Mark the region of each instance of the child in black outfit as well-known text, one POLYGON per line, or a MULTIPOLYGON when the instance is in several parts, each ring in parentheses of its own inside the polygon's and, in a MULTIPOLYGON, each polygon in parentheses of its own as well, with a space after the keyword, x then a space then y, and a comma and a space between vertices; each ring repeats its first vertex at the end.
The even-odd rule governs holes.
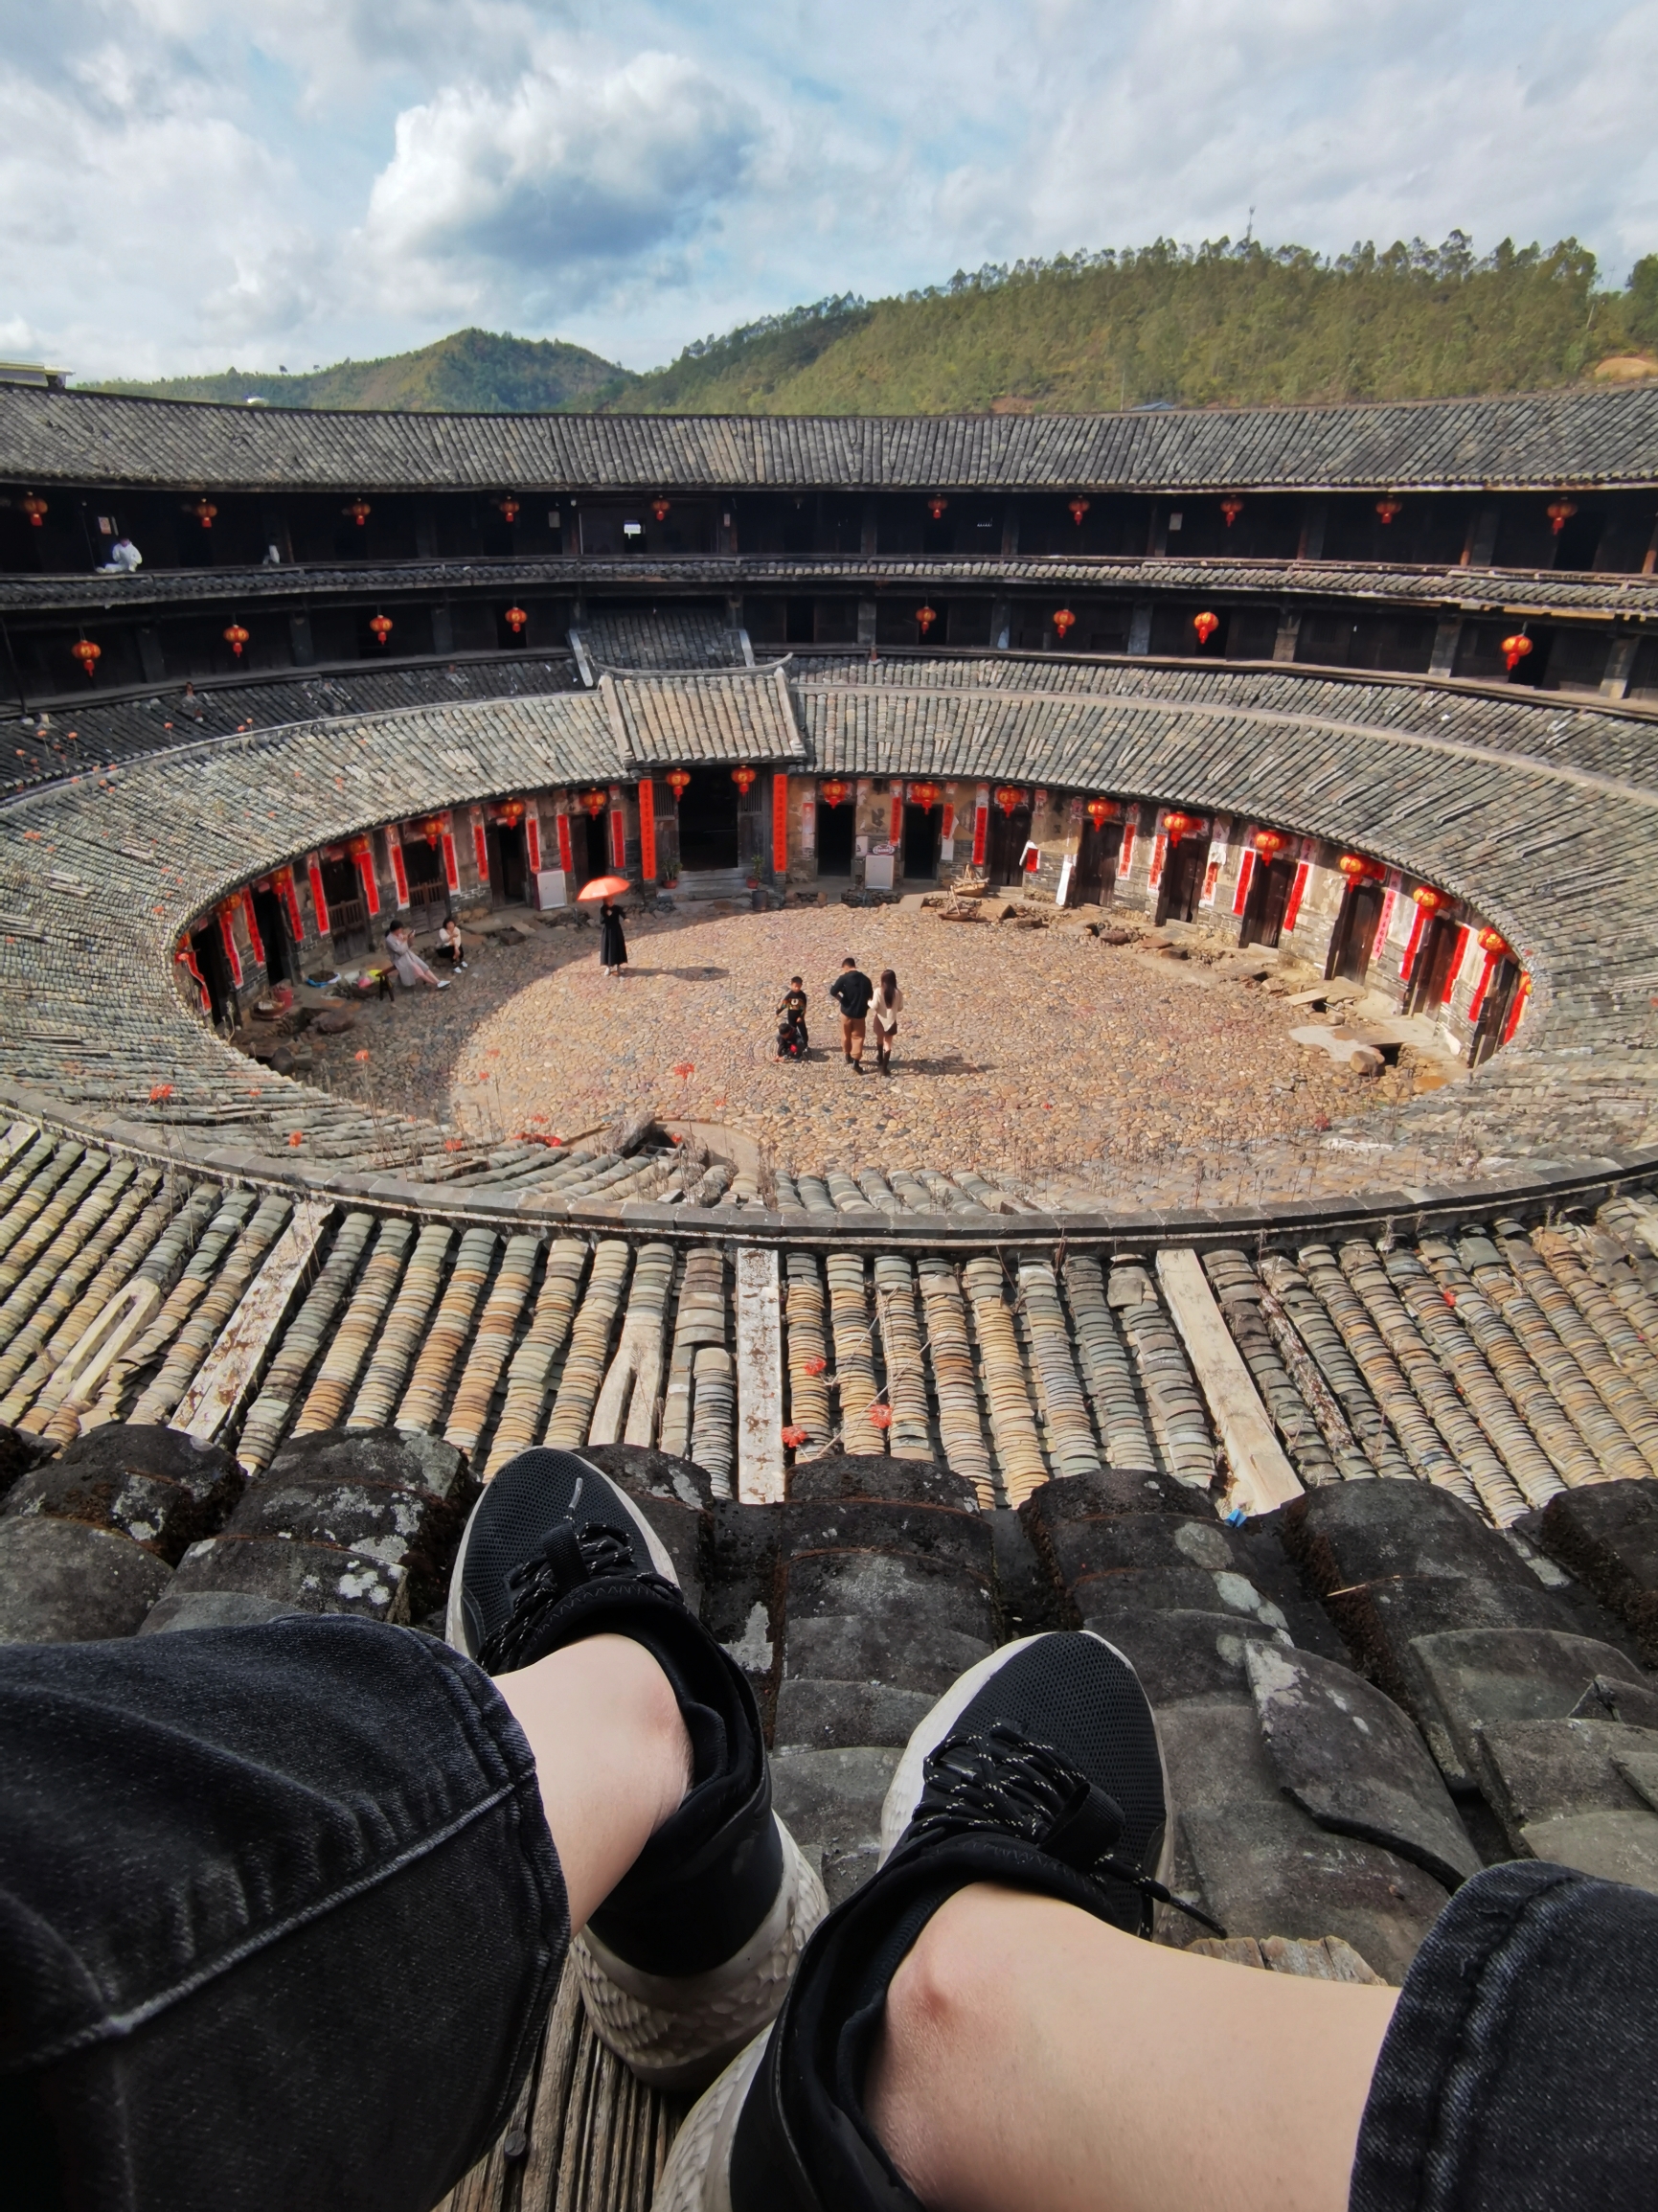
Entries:
POLYGON ((777 1038, 777 1059, 804 1059, 807 1053, 808 1038, 806 1017, 807 999, 801 977, 797 975, 790 978, 790 987, 776 1010, 779 1020, 777 1038))

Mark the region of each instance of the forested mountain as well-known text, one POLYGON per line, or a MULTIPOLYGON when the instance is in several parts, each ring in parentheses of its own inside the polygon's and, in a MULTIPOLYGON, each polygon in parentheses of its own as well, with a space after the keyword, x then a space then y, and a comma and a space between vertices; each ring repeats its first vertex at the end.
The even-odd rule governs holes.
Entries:
POLYGON ((414 353, 297 376, 245 373, 109 388, 242 402, 251 395, 285 405, 453 410, 876 414, 1107 410, 1154 402, 1195 405, 1476 396, 1560 387, 1601 373, 1638 377, 1643 354, 1658 376, 1658 255, 1640 261, 1625 287, 1601 287, 1594 255, 1574 240, 1517 248, 1508 241, 1483 258, 1459 232, 1442 245, 1364 246, 1332 260, 1300 247, 1220 240, 1191 249, 1172 242, 959 273, 944 285, 873 303, 846 294, 689 346, 670 366, 637 376, 576 346, 466 331, 414 353))

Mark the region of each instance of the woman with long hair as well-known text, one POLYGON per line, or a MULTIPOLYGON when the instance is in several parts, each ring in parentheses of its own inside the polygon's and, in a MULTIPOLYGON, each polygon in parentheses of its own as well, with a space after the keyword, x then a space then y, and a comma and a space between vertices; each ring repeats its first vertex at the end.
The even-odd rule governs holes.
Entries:
POLYGON ((891 1075, 891 1055, 897 1033, 898 1016, 904 1002, 894 971, 888 969, 881 971, 878 986, 870 1007, 870 1017, 874 1026, 877 1066, 882 1074, 891 1075))

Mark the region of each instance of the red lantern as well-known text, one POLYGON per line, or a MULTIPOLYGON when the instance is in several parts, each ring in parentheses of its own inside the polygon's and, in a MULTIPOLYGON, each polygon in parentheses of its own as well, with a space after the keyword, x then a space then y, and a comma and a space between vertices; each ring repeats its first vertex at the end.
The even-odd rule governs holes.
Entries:
POLYGON ((1244 503, 1241 497, 1234 494, 1221 499, 1220 508, 1226 528, 1230 529, 1243 510, 1244 503))
POLYGON ((1075 523, 1079 527, 1090 509, 1091 501, 1080 495, 1076 495, 1069 502, 1069 511, 1075 523))
POLYGON ((49 512, 48 502, 31 491, 21 499, 18 504, 21 511, 27 515, 32 526, 37 528, 42 527, 44 515, 49 512))
POLYGON ((234 622, 222 632, 224 641, 231 646, 233 656, 239 660, 244 647, 249 642, 250 632, 238 623, 234 622))
POLYGON ((690 772, 682 767, 674 767, 667 773, 666 780, 676 803, 681 800, 692 780, 690 772))
POLYGON ((1117 817, 1120 811, 1118 803, 1109 799, 1097 797, 1087 802, 1084 810, 1097 832, 1102 829, 1106 822, 1117 817))
POLYGON ((1578 513, 1577 503, 1560 495, 1549 504, 1546 511, 1551 522, 1553 535, 1558 536, 1563 530, 1565 523, 1578 513))
POLYGON ((934 494, 926 502, 930 515, 935 522, 941 519, 949 502, 943 495, 934 494))
POLYGON ((1200 819, 1178 810, 1164 812, 1162 819, 1162 828, 1172 844, 1194 832, 1200 826, 1200 819))
POLYGON ((210 529, 218 511, 216 507, 203 495, 188 511, 195 515, 203 529, 210 529))
POLYGON ((1424 884, 1416 886, 1412 894, 1415 901, 1429 917, 1440 913, 1452 903, 1450 896, 1436 888, 1424 884))
POLYGON ((1285 849, 1289 841, 1285 833, 1270 828, 1257 830, 1254 835, 1253 843, 1257 852, 1269 862, 1285 849))
POLYGON ((757 771, 749 764, 743 764, 731 770, 732 780, 737 786, 740 793, 745 797, 757 780, 757 771))
POLYGON ((512 493, 507 493, 496 501, 499 512, 508 525, 512 525, 520 509, 520 504, 512 493))
POLYGON ((580 795, 579 804, 590 818, 596 820, 600 814, 603 812, 608 803, 607 795, 603 790, 590 789, 580 795))
POLYGON ((357 527, 363 528, 372 512, 370 504, 359 495, 341 511, 352 517, 357 527))
POLYGON ((909 802, 929 811, 940 803, 940 788, 933 781, 921 781, 910 784, 908 791, 909 802))
POLYGON ((1337 863, 1339 871, 1351 882, 1355 884, 1368 878, 1378 878, 1383 872, 1379 864, 1368 856, 1360 854, 1349 852, 1342 855, 1337 863))
POLYGON ((1200 647, 1206 646, 1210 639, 1220 628, 1219 618, 1215 613, 1206 610, 1198 613, 1192 618, 1192 626, 1197 637, 1200 647))
POLYGON ((651 503, 651 512, 658 525, 665 522, 670 510, 670 502, 666 496, 658 495, 651 503))
POLYGON ((70 648, 72 655, 79 661, 88 678, 92 679, 95 674, 96 664, 102 656, 102 650, 100 646, 82 637, 70 648))
POLYGON ((516 637, 521 633, 527 624, 529 618, 526 611, 515 604, 507 609, 504 619, 516 637))
POLYGON ((382 613, 378 612, 371 618, 368 626, 377 644, 382 648, 386 645, 394 627, 393 621, 382 613))
POLYGON ((1511 949, 1503 935, 1493 927, 1488 925, 1479 929, 1477 941, 1481 948, 1494 958, 1512 958, 1511 949))
POLYGON ((820 786, 820 794, 824 804, 835 809, 847 802, 852 794, 852 787, 846 780, 830 778, 822 782, 820 786))
POLYGON ((1533 651, 1533 642, 1523 633, 1514 633, 1505 638, 1501 645, 1506 670, 1511 673, 1522 660, 1533 651))
POLYGON ((1061 608, 1056 612, 1053 618, 1054 627, 1062 645, 1071 628, 1075 627, 1078 618, 1070 608, 1061 608))
POLYGON ((996 787, 993 795, 995 804, 1007 818, 1026 803, 1024 791, 1017 787, 1004 786, 996 787))
POLYGON ((1390 494, 1375 503, 1375 511, 1383 526, 1390 525, 1402 510, 1402 501, 1390 494))

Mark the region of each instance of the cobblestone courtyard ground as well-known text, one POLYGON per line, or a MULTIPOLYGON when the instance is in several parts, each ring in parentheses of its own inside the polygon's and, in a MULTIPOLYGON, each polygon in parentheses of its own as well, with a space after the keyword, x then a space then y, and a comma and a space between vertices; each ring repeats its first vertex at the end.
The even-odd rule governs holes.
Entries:
POLYGON ((948 924, 924 911, 793 908, 775 913, 629 919, 630 971, 613 980, 599 969, 595 928, 532 929, 530 943, 483 950, 448 992, 366 1005, 349 1035, 321 1040, 312 1078, 373 1105, 428 1113, 473 1134, 535 1129, 569 1139, 644 1105, 663 1118, 722 1123, 748 1135, 781 1167, 969 1166, 1038 1181, 1102 1155, 1125 1165, 1170 1151, 1299 1136, 1395 1096, 1395 1078, 1366 1083, 1288 1039, 1287 1030, 1306 1015, 1198 964, 1170 961, 1066 929, 948 924), (843 1061, 829 985, 849 950, 870 975, 893 967, 907 999, 894 1074, 854 1076, 843 1061), (794 971, 810 992, 811 1059, 777 1063, 773 1009, 794 971))

